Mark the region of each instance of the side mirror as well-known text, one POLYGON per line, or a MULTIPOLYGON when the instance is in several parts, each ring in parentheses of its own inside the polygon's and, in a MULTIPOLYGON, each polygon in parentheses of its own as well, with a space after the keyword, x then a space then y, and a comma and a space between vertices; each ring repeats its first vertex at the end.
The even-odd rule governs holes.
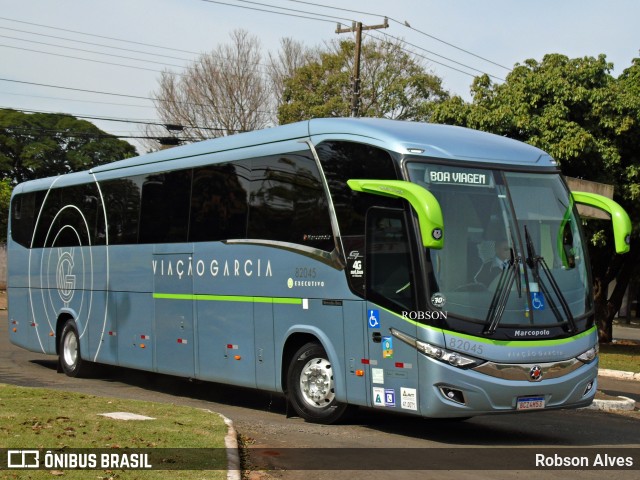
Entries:
POLYGON ((630 250, 631 222, 629 217, 625 210, 616 202, 604 196, 588 192, 572 192, 571 195, 576 203, 587 205, 604 211, 610 214, 613 228, 616 252, 620 254, 626 253, 630 250))
POLYGON ((352 179, 347 181, 348 186, 355 191, 397 198, 402 198, 408 201, 418 216, 419 226, 423 245, 427 248, 442 249, 444 242, 444 225, 442 211, 438 201, 428 190, 412 182, 397 180, 378 180, 352 179))

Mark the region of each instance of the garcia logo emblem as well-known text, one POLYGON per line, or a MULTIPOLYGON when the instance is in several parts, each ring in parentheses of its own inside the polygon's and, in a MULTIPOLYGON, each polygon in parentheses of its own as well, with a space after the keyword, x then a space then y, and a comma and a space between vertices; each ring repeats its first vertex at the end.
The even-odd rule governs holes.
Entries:
POLYGON ((74 249, 67 250, 59 249, 58 252, 58 260, 56 272, 56 284, 58 292, 65 306, 67 308, 72 299, 76 288, 76 277, 73 273, 74 263, 74 249))
POLYGON ((542 379, 543 373, 541 367, 539 365, 535 365, 530 368, 529 376, 531 381, 539 381, 542 379))

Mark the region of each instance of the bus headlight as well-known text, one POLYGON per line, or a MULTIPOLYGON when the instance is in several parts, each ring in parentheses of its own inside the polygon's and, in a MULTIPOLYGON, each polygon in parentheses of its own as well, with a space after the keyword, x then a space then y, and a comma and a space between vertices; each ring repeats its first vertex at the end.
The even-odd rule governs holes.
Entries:
POLYGON ((391 328, 390 330, 392 335, 407 344, 415 348, 421 353, 428 357, 448 363, 453 366, 461 368, 468 368, 476 366, 484 362, 483 361, 466 356, 456 352, 450 351, 442 347, 436 346, 426 342, 418 340, 411 336, 398 330, 391 328))
POLYGON ((599 350, 599 346, 596 342, 596 345, 578 356, 576 358, 582 362, 586 364, 591 362, 597 357, 599 350))

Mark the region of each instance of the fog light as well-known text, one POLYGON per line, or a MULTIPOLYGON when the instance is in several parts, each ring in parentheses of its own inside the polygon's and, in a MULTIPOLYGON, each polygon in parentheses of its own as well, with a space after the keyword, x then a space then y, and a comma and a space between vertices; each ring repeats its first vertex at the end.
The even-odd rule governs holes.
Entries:
POLYGON ((440 387, 440 390, 443 396, 449 400, 463 405, 466 403, 462 391, 453 388, 447 387, 440 387))
POLYGON ((594 383, 594 379, 587 384, 587 385, 583 393, 583 396, 585 396, 593 389, 594 383))

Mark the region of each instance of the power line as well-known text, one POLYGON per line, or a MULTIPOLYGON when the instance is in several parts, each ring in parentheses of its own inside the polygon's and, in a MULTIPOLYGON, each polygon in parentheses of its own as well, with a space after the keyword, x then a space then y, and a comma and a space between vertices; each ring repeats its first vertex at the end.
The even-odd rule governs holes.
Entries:
POLYGON ((183 125, 174 123, 144 120, 130 119, 126 119, 114 117, 88 115, 57 112, 48 111, 6 107, 0 106, 0 109, 7 109, 19 111, 25 113, 38 113, 64 115, 85 119, 97 120, 123 123, 127 123, 149 125, 165 127, 173 127, 173 129, 193 129, 217 131, 227 130, 226 129, 188 125, 183 125))
POLYGON ((449 42, 411 26, 407 21, 399 21, 390 16, 355 10, 332 6, 326 5, 321 5, 316 3, 299 0, 286 0, 295 3, 304 4, 331 9, 366 15, 379 17, 384 16, 390 20, 398 24, 436 41, 472 56, 489 63, 509 71, 511 71, 511 68, 502 65, 449 42))
POLYGON ((272 8, 276 8, 281 10, 313 15, 329 18, 348 21, 350 22, 354 21, 353 19, 322 14, 295 9, 277 6, 278 5, 267 4, 249 0, 234 0, 239 2, 252 4, 272 8))
MULTIPOLYGON (((155 64, 180 68, 185 68, 184 66, 151 60, 131 57, 84 49, 66 46, 22 38, 3 35, 0 35, 0 38, 22 41, 51 47, 60 48, 88 53, 92 54, 103 55, 111 57, 155 64)), ((49 52, 45 52, 39 51, 39 53, 52 54, 49 52)), ((77 58, 81 60, 90 60, 81 58, 77 58)), ((20 47, 12 47, 16 49, 20 47)), ((29 51, 35 51, 34 49, 29 51)))
MULTIPOLYGON (((192 139, 187 137, 161 136, 128 135, 117 135, 106 133, 81 132, 65 130, 49 129, 43 129, 32 127, 0 127, 0 130, 9 131, 22 131, 24 135, 35 134, 63 134, 72 137, 97 138, 109 138, 132 139, 162 140, 169 138, 179 141, 192 141, 192 139)), ((224 129, 224 131, 233 131, 224 129)))
MULTIPOLYGON (((125 98, 143 99, 155 102, 168 102, 168 100, 150 97, 131 95, 115 93, 69 87, 56 85, 46 84, 12 79, 0 78, 0 81, 30 85, 74 91, 112 96, 117 96, 125 98)), ((195 106, 208 106, 210 105, 188 102, 175 102, 181 104, 195 106)), ((256 113, 275 114, 275 111, 257 110, 256 113)), ((229 107, 225 108, 221 107, 217 108, 232 109, 229 107)))
MULTIPOLYGON (((488 76, 501 81, 505 81, 505 79, 489 74, 483 71, 457 61, 447 57, 428 50, 424 48, 406 41, 382 31, 380 33, 385 36, 410 46, 458 65, 464 67, 482 74, 487 74, 488 76)), ((425 56, 418 54, 403 47, 400 47, 402 50, 430 61, 437 64, 474 77, 475 75, 468 73, 446 64, 437 61, 425 56)), ((382 41, 379 37, 372 36, 372 38, 376 38, 377 40, 382 41)))
POLYGON ((152 44, 130 40, 84 32, 68 29, 50 26, 36 23, 13 19, 5 17, 0 17, 0 20, 2 20, 24 24, 46 28, 62 31, 83 35, 123 42, 156 48, 192 54, 196 55, 200 55, 201 52, 197 52, 152 44))
POLYGON ((12 79, 0 78, 0 81, 23 84, 46 87, 51 88, 67 90, 112 96, 116 96, 128 98, 142 99, 147 100, 153 101, 160 100, 150 97, 123 94, 93 90, 84 89, 54 85, 33 82, 17 80, 12 79))
MULTIPOLYGON (((45 34, 23 30, 0 26, 0 29, 8 30, 23 33, 51 38, 78 43, 131 52, 167 58, 189 62, 193 62, 195 60, 181 57, 177 57, 138 50, 112 46, 99 43, 76 40, 71 38, 45 34)), ((46 45, 50 46, 77 50, 92 53, 113 56, 117 56, 103 52, 98 52, 76 48, 39 42, 32 40, 14 37, 0 35, 2 37, 46 45)), ((222 61, 229 61, 230 58, 210 52, 206 54, 222 61)), ((182 68, 187 68, 179 65, 168 64, 163 62, 153 62, 149 60, 141 60, 146 62, 157 63, 169 66, 176 66, 182 68)), ((268 68, 269 65, 261 63, 255 63, 261 67, 268 68)), ((40 25, 47 28, 58 28, 53 26, 40 25)), ((133 59, 133 58, 124 56, 119 58, 133 59)), ((99 35, 94 35, 99 38, 104 38, 99 35)), ((87 36, 92 34, 83 34, 87 36)), ((201 53, 196 55, 203 55, 201 53)))
MULTIPOLYGON (((402 50, 414 56, 427 60, 431 62, 450 69, 460 73, 464 74, 473 78, 475 78, 475 75, 455 67, 451 66, 428 57, 406 49, 401 47, 398 47, 402 50)), ((370 33, 368 36, 380 42, 384 42, 388 40, 386 40, 375 36, 370 33)))
MULTIPOLYGON (((182 57, 178 57, 139 50, 119 47, 93 42, 91 42, 53 35, 50 35, 36 32, 0 26, 0 29, 44 37, 84 44, 125 51, 160 57, 184 61, 191 61, 190 59, 182 57)), ((53 26, 48 28, 54 28, 53 26)))
POLYGON ((87 100, 77 99, 58 97, 38 95, 32 95, 0 91, 0 94, 4 95, 25 97, 45 99, 56 100, 61 100, 67 102, 76 102, 97 104, 117 106, 121 106, 143 108, 156 108, 151 105, 141 105, 122 103, 110 102, 106 102, 87 100))
MULTIPOLYGON (((217 4, 238 8, 269 13, 286 16, 306 19, 325 22, 330 23, 335 23, 331 20, 326 20, 322 18, 313 17, 282 12, 246 6, 228 3, 215 0, 200 0, 208 3, 217 4)), ((316 14, 310 13, 314 16, 316 14)), ((273 8, 278 8, 277 6, 273 8)))
MULTIPOLYGON (((396 23, 442 43, 465 53, 510 71, 510 69, 488 59, 417 29, 413 28, 406 22, 401 22, 388 16, 373 14, 373 13, 337 7, 322 5, 316 3, 292 0, 287 0, 297 3, 301 3, 318 7, 332 9, 373 16, 381 16, 388 18, 396 23)), ((235 0, 240 2, 253 4, 313 15, 321 16, 355 22, 355 20, 327 15, 301 10, 287 8, 274 5, 246 0, 235 0)), ((493 78, 504 81, 499 77, 493 75, 465 64, 412 44, 412 46, 464 67, 482 74, 486 74, 493 78)), ((201 0, 206 2, 220 4, 239 8, 243 8, 288 16, 298 17, 298 15, 233 4, 211 0, 201 0)), ((437 64, 461 73, 474 77, 474 75, 459 69, 424 56, 409 52, 410 53, 419 56, 437 64)), ((302 17, 323 21, 329 21, 313 17, 302 17)), ((408 43, 395 37, 391 37, 403 42, 408 43)))
MULTIPOLYGON (((60 57, 97 63, 134 69, 148 71, 158 73, 162 73, 162 71, 144 67, 140 67, 136 66, 103 61, 78 57, 43 51, 21 47, 12 46, 3 44, 0 44, 0 47, 8 48, 12 49, 44 54, 47 55, 60 57)), ((174 73, 177 75, 184 75, 179 73, 174 73)))

